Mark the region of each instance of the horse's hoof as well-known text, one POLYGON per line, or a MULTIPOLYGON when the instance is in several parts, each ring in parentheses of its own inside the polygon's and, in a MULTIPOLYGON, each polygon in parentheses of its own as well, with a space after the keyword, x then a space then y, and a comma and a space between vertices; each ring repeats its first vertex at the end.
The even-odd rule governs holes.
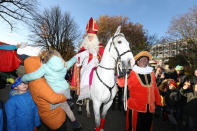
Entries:
POLYGON ((78 114, 81 115, 82 115, 82 111, 78 111, 78 114))
POLYGON ((87 115, 87 118, 91 118, 91 114, 89 112, 87 115))

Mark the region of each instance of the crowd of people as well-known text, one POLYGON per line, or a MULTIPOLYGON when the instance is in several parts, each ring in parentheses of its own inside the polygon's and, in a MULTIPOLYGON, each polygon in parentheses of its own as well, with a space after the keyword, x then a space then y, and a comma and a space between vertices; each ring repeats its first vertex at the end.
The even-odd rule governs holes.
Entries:
POLYGON ((177 131, 185 130, 192 131, 196 131, 197 127, 195 123, 197 122, 197 115, 196 111, 197 107, 197 77, 197 70, 195 70, 193 75, 187 75, 184 71, 184 67, 182 66, 178 65, 174 68, 169 69, 165 69, 160 66, 157 67, 155 71, 156 80, 160 93, 164 98, 166 104, 162 107, 157 107, 156 115, 157 114, 161 118, 164 120, 168 120, 177 131))
POLYGON ((89 75, 93 68, 97 66, 102 56, 104 50, 101 43, 100 44, 96 35, 98 28, 93 18, 90 18, 86 28, 87 32, 86 36, 81 44, 81 48, 79 52, 68 61, 65 62, 59 52, 53 49, 48 50, 44 50, 37 54, 34 51, 30 50, 23 54, 17 54, 20 47, 22 51, 26 45, 10 45, 3 43, 0 44, 1 55, 4 55, 10 58, 1 60, 1 68, 0 70, 3 77, 4 81, 11 83, 11 90, 9 94, 9 98, 6 102, 3 109, 3 105, 1 102, 0 115, 0 124, 5 126, 1 126, 0 131, 4 130, 13 131, 32 131, 36 130, 41 124, 45 126, 48 131, 66 131, 66 114, 70 121, 73 130, 81 130, 81 124, 77 120, 71 108, 72 104, 71 100, 72 98, 70 94, 71 90, 70 89, 77 91, 78 100, 82 100, 90 97, 89 90, 89 75), (14 77, 15 79, 12 78, 4 72, 9 72, 17 69, 21 63, 24 65, 24 75, 14 77), (66 73, 75 64, 72 75, 66 73), (77 82, 81 86, 75 87, 77 82), (75 78, 81 77, 80 80, 75 78), (75 75, 78 70, 77 77, 75 75), (67 84, 71 82, 71 86, 67 84), (6 120, 2 119, 6 118, 6 120))
MULTIPOLYGON (((92 78, 91 73, 98 65, 104 51, 102 44, 99 41, 96 35, 98 28, 94 20, 91 17, 86 28, 87 34, 82 42, 80 51, 68 61, 64 61, 59 52, 55 50, 43 51, 38 55, 18 55, 22 59, 18 59, 17 53, 13 51, 10 55, 14 54, 13 59, 11 62, 5 59, 0 62, 4 62, 0 67, 1 75, 7 72, 15 70, 20 64, 24 64, 25 75, 13 79, 5 75, 3 77, 7 82, 11 83, 9 96, 10 96, 4 106, 0 102, 0 126, 0 131, 4 130, 13 131, 36 131, 41 124, 45 126, 48 131, 66 131, 66 114, 70 120, 71 124, 73 130, 81 130, 81 125, 75 116, 71 108, 72 104, 71 100, 72 98, 70 94, 71 90, 76 90, 78 97, 77 103, 80 104, 85 98, 89 102, 90 94, 90 83, 92 78), (5 63, 10 65, 8 66, 2 65, 5 63), (68 70, 73 66, 72 71, 68 70)), ((146 51, 141 51, 134 57, 135 63, 131 70, 126 72, 119 72, 116 74, 124 74, 120 76, 117 76, 117 84, 121 87, 125 87, 125 81, 127 81, 129 96, 127 100, 127 108, 126 131, 148 131, 152 130, 153 117, 155 116, 164 120, 168 120, 177 131, 181 131, 182 126, 189 131, 193 131, 197 130, 195 123, 197 122, 197 70, 194 71, 194 75, 192 77, 185 74, 183 66, 178 65, 173 69, 166 70, 162 67, 158 66, 155 71, 149 66, 149 62, 152 58, 151 54, 146 51), (126 79, 125 77, 125 73, 129 76, 126 79)), ((17 50, 19 46, 0 45, 0 50, 17 50)), ((101 127, 97 127, 95 131, 100 131, 101 127)), ((6 56, 9 54, 4 52, 6 56)))

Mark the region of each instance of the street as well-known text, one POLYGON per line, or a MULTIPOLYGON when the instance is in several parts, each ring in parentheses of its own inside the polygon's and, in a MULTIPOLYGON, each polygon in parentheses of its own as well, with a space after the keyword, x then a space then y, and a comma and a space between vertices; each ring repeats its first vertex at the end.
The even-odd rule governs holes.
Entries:
MULTIPOLYGON (((108 112, 106 119, 106 122, 104 128, 105 131, 125 131, 126 115, 124 111, 122 110, 118 110, 117 106, 112 106, 108 112)), ((76 116, 77 120, 81 123, 82 127, 81 131, 94 131, 95 124, 94 119, 93 111, 92 106, 92 102, 90 105, 91 114, 91 118, 87 118, 86 115, 85 108, 83 105, 83 111, 81 115, 77 113, 77 108, 76 104, 73 111, 76 116)), ((155 118, 154 117, 153 131, 173 131, 175 130, 173 126, 170 125, 168 121, 163 121, 159 119, 155 118)), ((4 102, 5 103, 9 97, 8 94, 10 90, 9 87, 5 87, 7 88, 0 89, 0 100, 4 102)), ((67 131, 72 131, 71 126, 67 118, 67 131)), ((37 130, 40 131, 46 131, 46 129, 43 125, 37 130)))

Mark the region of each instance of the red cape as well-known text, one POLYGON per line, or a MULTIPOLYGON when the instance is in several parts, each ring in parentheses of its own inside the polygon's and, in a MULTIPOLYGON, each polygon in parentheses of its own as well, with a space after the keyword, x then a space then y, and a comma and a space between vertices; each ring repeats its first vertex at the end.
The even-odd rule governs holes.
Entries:
MULTIPOLYGON (((19 57, 16 52, 16 50, 1 50, 0 48, 0 60, 1 58, 0 63, 0 72, 10 72, 18 68, 18 67, 21 63, 22 61, 19 57)), ((8 45, 8 44, 0 42, 0 45, 8 45)))

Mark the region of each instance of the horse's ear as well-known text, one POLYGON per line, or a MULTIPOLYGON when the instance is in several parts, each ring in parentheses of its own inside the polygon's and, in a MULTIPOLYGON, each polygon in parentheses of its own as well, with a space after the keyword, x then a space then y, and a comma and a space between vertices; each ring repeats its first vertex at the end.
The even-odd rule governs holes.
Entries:
POLYGON ((119 25, 114 35, 115 36, 120 33, 121 29, 121 25, 120 27, 119 25))

